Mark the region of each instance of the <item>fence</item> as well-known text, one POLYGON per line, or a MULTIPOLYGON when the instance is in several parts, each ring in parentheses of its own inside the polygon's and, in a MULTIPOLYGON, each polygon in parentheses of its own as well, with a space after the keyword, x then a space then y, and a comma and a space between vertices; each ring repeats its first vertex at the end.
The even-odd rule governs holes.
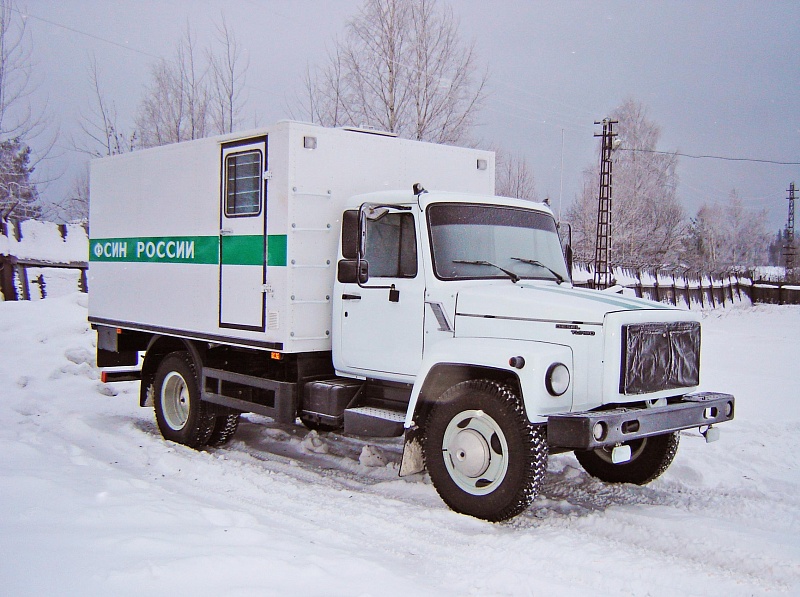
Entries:
MULTIPOLYGON (((613 278, 623 293, 691 309, 709 309, 743 303, 759 302, 754 298, 753 283, 750 278, 733 274, 722 276, 672 269, 612 267, 613 278)), ((574 262, 573 277, 576 286, 592 288, 593 268, 591 262, 574 262)))
POLYGON ((3 300, 30 300, 63 294, 77 290, 87 292, 87 278, 88 235, 85 228, 78 224, 60 225, 32 220, 18 221, 2 220, 0 224, 0 288, 3 300))

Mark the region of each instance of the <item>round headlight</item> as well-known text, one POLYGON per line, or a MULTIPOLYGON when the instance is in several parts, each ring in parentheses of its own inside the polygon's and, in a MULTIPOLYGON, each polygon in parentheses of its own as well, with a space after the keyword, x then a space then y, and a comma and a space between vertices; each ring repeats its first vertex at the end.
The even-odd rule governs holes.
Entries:
POLYGON ((568 368, 563 363, 553 363, 548 369, 545 376, 545 384, 549 393, 554 396, 562 396, 567 390, 570 383, 570 374, 568 368))

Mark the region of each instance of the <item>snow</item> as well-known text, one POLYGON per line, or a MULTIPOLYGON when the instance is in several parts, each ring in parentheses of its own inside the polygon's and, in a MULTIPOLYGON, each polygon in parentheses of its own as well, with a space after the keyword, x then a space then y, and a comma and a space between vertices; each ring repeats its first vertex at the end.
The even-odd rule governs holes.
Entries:
POLYGON ((800 463, 795 441, 800 427, 800 382, 796 370, 800 306, 743 306, 704 313, 703 387, 737 395, 736 420, 720 427, 722 440, 708 445, 695 429, 683 433, 675 464, 659 479, 646 487, 606 485, 587 476, 571 454, 552 456, 543 492, 530 509, 509 523, 490 524, 448 511, 424 474, 398 479, 399 440, 364 441, 280 424, 248 414, 229 447, 198 452, 161 439, 150 409, 139 408, 137 383, 103 385, 93 364, 95 336, 86 321, 86 296, 75 293, 42 301, 0 303, 0 371, 4 388, 0 404, 0 582, 6 595, 393 595, 751 595, 800 594, 800 463))
POLYGON ((63 237, 56 223, 32 220, 20 221, 20 237, 13 225, 9 225, 9 237, 0 234, 0 254, 13 255, 21 259, 30 259, 53 262, 85 262, 88 258, 88 236, 85 228, 79 224, 65 224, 65 233, 63 237))

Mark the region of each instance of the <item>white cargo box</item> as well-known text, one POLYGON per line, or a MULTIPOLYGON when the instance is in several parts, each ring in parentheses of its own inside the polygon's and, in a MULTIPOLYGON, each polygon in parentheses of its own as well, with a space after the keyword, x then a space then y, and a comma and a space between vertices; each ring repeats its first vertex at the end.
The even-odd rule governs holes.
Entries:
POLYGON ((370 132, 328 128, 287 121, 260 130, 181 143, 95 160, 91 165, 89 317, 95 323, 287 352, 331 350, 331 302, 341 218, 345 200, 356 194, 388 190, 409 190, 416 181, 431 189, 494 195, 494 153, 412 141, 370 132))

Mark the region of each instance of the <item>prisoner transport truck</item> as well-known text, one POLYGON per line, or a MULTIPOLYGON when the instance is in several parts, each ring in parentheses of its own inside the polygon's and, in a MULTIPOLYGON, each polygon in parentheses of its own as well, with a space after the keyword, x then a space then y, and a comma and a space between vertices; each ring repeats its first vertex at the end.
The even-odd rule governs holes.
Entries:
POLYGON ((541 486, 549 454, 573 450, 586 472, 607 482, 645 484, 664 472, 675 456, 681 429, 699 428, 709 442, 718 436, 717 424, 734 418, 733 396, 699 391, 700 323, 696 314, 634 297, 573 287, 553 215, 546 205, 494 195, 494 156, 491 152, 404 140, 372 131, 326 128, 295 122, 280 122, 266 129, 176 144, 95 160, 91 166, 89 320, 97 331, 97 361, 107 381, 141 378, 140 405, 152 407, 163 438, 195 448, 224 445, 235 433, 241 413, 259 413, 287 425, 299 421, 311 429, 363 436, 405 436, 400 475, 427 470, 439 495, 453 510, 493 521, 510 518, 527 508, 541 486))

